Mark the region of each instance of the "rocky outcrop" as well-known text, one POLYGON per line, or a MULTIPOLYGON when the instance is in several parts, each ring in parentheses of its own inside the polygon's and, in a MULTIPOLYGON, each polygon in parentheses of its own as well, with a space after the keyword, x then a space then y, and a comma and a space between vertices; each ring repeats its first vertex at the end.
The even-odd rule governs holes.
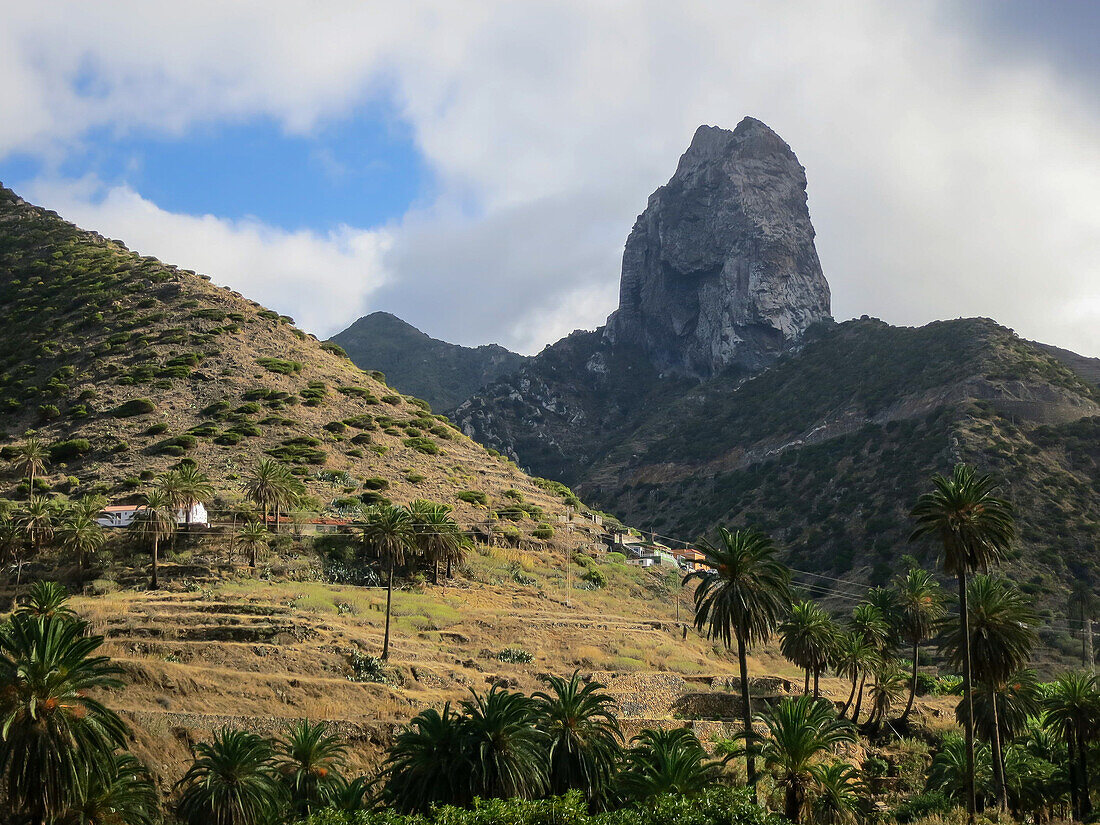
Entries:
POLYGON ((788 145, 764 123, 747 117, 733 131, 701 125, 669 182, 654 193, 627 240, 623 259, 619 307, 608 319, 605 335, 613 344, 629 343, 645 349, 657 369, 706 378, 733 364, 753 371, 771 362, 782 351, 797 341, 811 323, 830 318, 830 293, 817 256, 807 203, 805 171, 788 145))

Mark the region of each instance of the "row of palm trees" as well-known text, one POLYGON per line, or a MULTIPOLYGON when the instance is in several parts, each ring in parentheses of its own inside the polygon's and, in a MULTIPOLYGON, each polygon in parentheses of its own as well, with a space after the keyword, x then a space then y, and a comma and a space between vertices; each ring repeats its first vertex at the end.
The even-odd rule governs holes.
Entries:
MULTIPOLYGON (((875 674, 875 722, 880 721, 899 684, 897 676, 878 664, 884 657, 889 626, 885 615, 900 615, 899 631, 913 647, 913 674, 909 691, 915 690, 917 658, 920 644, 939 620, 938 597, 928 578, 912 572, 896 588, 901 613, 885 612, 882 600, 894 597, 888 591, 874 592, 871 600, 854 612, 848 636, 839 641, 826 612, 809 602, 793 603, 790 571, 778 561, 775 545, 764 535, 752 530, 731 531, 721 528, 716 543, 702 546, 708 568, 688 573, 683 584, 695 581, 695 627, 730 647, 735 640, 740 668, 744 736, 752 743, 752 710, 746 659, 749 646, 765 642, 778 631, 782 634, 781 649, 807 670, 814 678, 814 695, 818 690, 818 676, 832 663, 854 679, 858 673, 860 682, 853 718, 858 718, 863 684, 869 671, 875 674)), ((974 789, 974 718, 972 645, 969 577, 1001 560, 1015 537, 1012 504, 998 497, 994 479, 960 463, 949 477, 933 476, 931 491, 920 496, 911 513, 915 526, 911 539, 936 538, 941 546, 944 572, 957 579, 959 610, 956 651, 963 677, 965 750, 967 767, 966 802, 970 820, 977 810, 974 789)), ((747 757, 748 783, 755 785, 757 778, 751 746, 747 757)), ((1003 673, 992 666, 983 675, 991 685, 998 685, 1003 673)))
MULTIPOLYGON (((568 679, 549 675, 546 689, 530 696, 496 687, 484 696, 475 693, 457 707, 424 710, 397 736, 382 770, 379 803, 406 812, 426 812, 436 805, 469 806, 474 799, 509 798, 531 799, 580 791, 591 807, 599 809, 635 805, 662 794, 693 795, 718 782, 730 780, 724 768, 730 757, 747 753, 745 748, 730 750, 724 759, 713 759, 689 728, 643 730, 626 745, 617 719, 614 701, 597 681, 585 681, 576 672, 568 679)), ((864 786, 857 767, 836 757, 839 747, 856 741, 855 727, 838 717, 831 703, 806 695, 786 698, 754 717, 769 733, 753 748, 755 756, 784 792, 784 814, 796 825, 807 810, 839 814, 839 822, 849 819, 859 803, 864 786)))

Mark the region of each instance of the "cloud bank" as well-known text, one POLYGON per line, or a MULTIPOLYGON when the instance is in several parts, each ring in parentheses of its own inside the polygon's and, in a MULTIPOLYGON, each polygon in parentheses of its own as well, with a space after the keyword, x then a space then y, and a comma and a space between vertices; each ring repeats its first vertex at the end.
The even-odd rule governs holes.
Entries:
POLYGON ((0 12, 0 154, 19 151, 61 160, 94 129, 123 133, 146 130, 183 136, 196 127, 265 116, 300 135, 382 97, 398 110, 434 175, 436 197, 383 227, 340 227, 324 235, 165 212, 122 183, 90 187, 49 174, 26 194, 65 215, 175 263, 199 269, 327 335, 371 308, 389 309, 438 337, 470 344, 494 340, 529 353, 575 328, 596 326, 615 307, 621 245, 650 192, 669 177, 697 124, 732 126, 746 113, 766 121, 790 143, 808 170, 811 212, 838 319, 866 313, 903 325, 966 315, 989 315, 1030 337, 1100 356, 1100 96, 1026 54, 999 51, 954 3, 890 4, 861 0, 832 4, 783 0, 769 4, 689 2, 414 2, 400 4, 275 2, 234 4, 64 3, 0 12))

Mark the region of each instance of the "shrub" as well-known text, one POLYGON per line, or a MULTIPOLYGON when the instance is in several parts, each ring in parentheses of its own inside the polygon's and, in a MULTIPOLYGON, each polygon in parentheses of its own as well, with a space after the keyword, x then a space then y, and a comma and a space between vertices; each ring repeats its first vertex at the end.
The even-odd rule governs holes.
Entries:
POLYGON ((364 400, 371 399, 377 400, 371 391, 366 388, 358 386, 341 386, 337 388, 338 392, 347 396, 356 397, 364 400))
POLYGON ((547 540, 553 537, 554 533, 553 528, 547 523, 540 523, 532 532, 532 536, 537 539, 547 540))
POLYGON ((86 439, 79 438, 69 440, 56 442, 49 447, 50 456, 50 460, 55 463, 69 461, 85 455, 90 452, 92 448, 90 442, 86 439))
POLYGON ((194 448, 197 444, 197 438, 189 434, 185 434, 161 441, 153 447, 153 451, 175 456, 181 455, 186 451, 194 448))
POLYGON ((381 401, 387 404, 394 405, 398 405, 401 401, 401 397, 396 395, 390 394, 385 395, 381 396, 381 401))
POLYGON ((214 438, 214 443, 223 446, 234 446, 238 444, 243 440, 243 436, 239 433, 231 431, 227 431, 219 435, 214 438))
POLYGON ((366 490, 370 490, 379 491, 387 489, 390 485, 388 480, 380 477, 372 477, 364 480, 363 487, 366 490))
POLYGON ((156 408, 152 401, 146 398, 136 398, 123 403, 114 409, 111 413, 118 418, 131 417, 154 412, 156 408))
POLYGON ((349 656, 349 665, 353 673, 348 677, 351 682, 386 683, 388 678, 385 666, 380 658, 357 651, 353 651, 349 656))
POLYGON ((347 425, 340 421, 333 421, 324 425, 323 429, 333 433, 341 433, 347 430, 347 425))
POLYGON ((304 365, 299 362, 273 358, 260 358, 256 360, 259 365, 272 372, 285 375, 289 375, 297 373, 301 371, 304 365))
POLYGON ((457 500, 476 505, 486 506, 488 503, 488 498, 485 492, 469 490, 460 491, 456 496, 457 500))
POLYGON ((345 350, 340 346, 332 342, 326 341, 321 344, 321 349, 336 355, 345 359, 349 359, 345 350))
POLYGON ((343 423, 354 428, 365 430, 372 430, 376 428, 375 419, 369 414, 362 414, 345 419, 344 418, 343 423))
POLYGON ((607 585, 607 577, 602 571, 595 567, 590 567, 581 579, 596 588, 604 589, 607 585))
POLYGON ((533 661, 533 655, 529 652, 521 648, 506 648, 497 653, 497 658, 500 662, 507 663, 520 663, 525 664, 533 661))
POLYGON ((411 437, 403 440, 404 445, 424 454, 433 455, 438 455, 441 451, 439 447, 435 442, 428 438, 422 437, 411 437))
POLYGON ((359 433, 351 438, 351 443, 358 445, 370 444, 372 440, 371 436, 366 433, 359 433))
POLYGON ((169 429, 169 425, 163 421, 149 426, 145 431, 144 435, 157 435, 165 432, 169 429))
POLYGON ((894 819, 903 825, 936 814, 946 814, 953 808, 955 803, 941 791, 931 791, 915 795, 900 804, 894 809, 894 819))
POLYGON ((408 483, 414 484, 418 484, 424 481, 426 478, 423 474, 411 469, 406 471, 405 478, 408 483))
POLYGON ((41 419, 46 420, 57 418, 60 413, 59 409, 56 405, 50 404, 45 404, 38 407, 38 414, 41 419))

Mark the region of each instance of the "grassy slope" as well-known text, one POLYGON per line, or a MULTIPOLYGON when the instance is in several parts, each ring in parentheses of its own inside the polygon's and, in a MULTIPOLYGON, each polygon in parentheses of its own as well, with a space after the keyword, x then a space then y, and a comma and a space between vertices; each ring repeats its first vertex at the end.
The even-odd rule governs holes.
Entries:
MULTIPOLYGON (((22 203, 8 190, 0 189, 0 323, 7 332, 0 341, 0 430, 11 444, 32 430, 49 444, 83 439, 77 454, 57 455, 46 481, 69 494, 101 492, 116 500, 134 492, 146 474, 162 471, 178 461, 180 453, 194 457, 217 484, 219 510, 240 504, 240 477, 260 458, 274 451, 300 474, 320 506, 362 493, 365 479, 382 478, 389 484, 384 495, 400 503, 420 496, 453 504, 463 521, 484 520, 486 511, 455 499, 460 490, 482 490, 497 505, 504 490, 516 487, 552 521, 566 510, 560 498, 535 486, 530 479, 429 413, 422 403, 399 394, 273 312, 200 276, 133 253, 119 243, 79 229, 48 212, 22 203), (119 418, 114 411, 134 399, 151 399, 153 411, 119 418), (430 455, 405 442, 420 438, 430 455)), ((16 473, 6 466, 6 494, 18 496, 16 473)))

